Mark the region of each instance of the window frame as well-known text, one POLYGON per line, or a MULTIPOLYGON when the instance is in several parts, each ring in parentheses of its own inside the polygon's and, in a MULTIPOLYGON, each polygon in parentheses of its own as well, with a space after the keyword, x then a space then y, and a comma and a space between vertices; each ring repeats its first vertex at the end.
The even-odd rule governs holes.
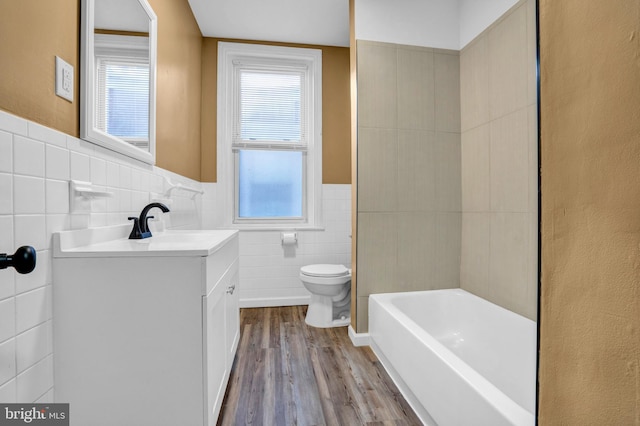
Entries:
POLYGON ((228 228, 265 230, 274 229, 322 229, 322 207, 321 203, 322 177, 322 51, 317 49, 224 42, 218 42, 217 152, 218 184, 224 204, 223 226, 228 228), (305 69, 305 95, 300 96, 307 99, 304 118, 306 131, 302 138, 305 142, 304 146, 297 144, 258 141, 254 143, 244 141, 234 145, 234 133, 237 129, 236 120, 239 116, 238 76, 240 68, 247 69, 260 68, 266 71, 275 70, 296 70, 305 69), (302 151, 303 161, 303 218, 239 218, 239 177, 238 166, 240 149, 256 149, 263 147, 270 150, 291 150, 302 151))
MULTIPOLYGON (((152 19, 149 32, 136 35, 127 35, 116 33, 100 33, 93 29, 93 18, 88 28, 83 28, 83 41, 85 50, 90 52, 83 61, 83 80, 87 80, 81 85, 81 94, 82 102, 85 106, 81 108, 80 131, 82 138, 149 164, 155 164, 155 121, 156 110, 155 106, 156 66, 156 26, 155 15, 151 12, 152 19), (104 60, 111 61, 132 62, 149 67, 148 126, 146 139, 130 138, 126 139, 109 134, 98 126, 100 104, 99 97, 98 64, 104 60)), ((141 4, 146 10, 147 6, 141 4)))
MULTIPOLYGON (((115 65, 124 66, 128 65, 141 66, 148 66, 148 62, 143 58, 119 56, 96 55, 96 74, 99 76, 96 79, 96 94, 95 111, 96 123, 93 123, 97 129, 105 133, 111 134, 107 129, 107 122, 110 116, 107 112, 109 105, 107 98, 106 78, 101 78, 102 73, 106 74, 105 68, 110 65, 115 65)), ((148 125, 146 129, 147 137, 121 136, 116 136, 130 144, 144 150, 149 150, 150 142, 148 125)), ((147 124, 148 122, 149 109, 147 109, 147 124)))

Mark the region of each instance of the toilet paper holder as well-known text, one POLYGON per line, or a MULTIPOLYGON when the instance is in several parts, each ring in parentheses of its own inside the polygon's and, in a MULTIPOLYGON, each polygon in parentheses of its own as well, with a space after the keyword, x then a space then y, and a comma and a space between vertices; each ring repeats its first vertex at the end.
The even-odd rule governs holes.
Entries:
POLYGON ((281 244, 284 246, 291 245, 295 245, 297 242, 297 233, 295 232, 282 232, 281 235, 281 244))

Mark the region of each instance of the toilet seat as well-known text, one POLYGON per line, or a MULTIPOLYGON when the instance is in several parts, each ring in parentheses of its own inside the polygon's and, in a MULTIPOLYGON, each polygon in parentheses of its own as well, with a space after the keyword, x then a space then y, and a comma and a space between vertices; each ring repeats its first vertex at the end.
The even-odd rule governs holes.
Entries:
POLYGON ((300 272, 304 275, 312 277, 341 277, 346 276, 350 274, 350 270, 343 265, 339 264, 314 264, 301 267, 300 272))

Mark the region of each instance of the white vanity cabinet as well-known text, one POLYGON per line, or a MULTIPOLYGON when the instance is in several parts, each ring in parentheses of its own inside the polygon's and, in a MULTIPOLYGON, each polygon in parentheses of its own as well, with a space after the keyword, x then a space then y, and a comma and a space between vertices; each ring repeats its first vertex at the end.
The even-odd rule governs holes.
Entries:
POLYGON ((70 403, 70 422, 71 426, 158 425, 216 425, 239 338, 238 275, 238 231, 170 231, 148 239, 135 241, 122 239, 104 241, 85 230, 59 233, 54 236, 53 302, 55 401, 70 403))

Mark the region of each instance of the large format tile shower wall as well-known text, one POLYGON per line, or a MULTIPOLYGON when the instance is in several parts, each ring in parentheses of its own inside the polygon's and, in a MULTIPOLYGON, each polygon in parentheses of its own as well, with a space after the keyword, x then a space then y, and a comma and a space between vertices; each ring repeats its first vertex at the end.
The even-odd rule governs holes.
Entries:
POLYGON ((361 40, 357 40, 358 99, 358 221, 357 332, 367 332, 367 297, 373 293, 460 287, 516 313, 535 320, 537 304, 537 153, 535 0, 521 0, 459 52, 361 40))
POLYGON ((537 179, 537 124, 535 0, 522 0, 462 50, 460 58, 462 151, 462 242, 460 282, 462 288, 490 301, 531 319, 536 320, 537 298, 537 235, 538 230, 537 179))
POLYGON ((459 273, 461 218, 460 159, 460 116, 459 51, 357 40, 358 91, 358 218, 357 332, 366 332, 368 328, 368 298, 370 294, 399 291, 428 290, 459 287, 459 273))
MULTIPOLYGON (((37 251, 37 267, 30 275, 19 275, 11 268, 0 271, 0 402, 53 402, 52 292, 56 290, 52 278, 51 234, 58 231, 124 223, 130 215, 138 215, 143 206, 155 198, 162 198, 168 187, 165 177, 176 183, 199 187, 199 183, 155 167, 144 164, 16 116, 0 111, 0 252, 11 253, 20 245, 32 245, 37 251), (69 179, 93 182, 115 195, 111 198, 92 201, 91 213, 76 214, 69 211, 69 179)), ((173 228, 200 228, 200 195, 192 201, 191 194, 173 190, 171 197, 171 213, 165 217, 165 226, 173 228)))

